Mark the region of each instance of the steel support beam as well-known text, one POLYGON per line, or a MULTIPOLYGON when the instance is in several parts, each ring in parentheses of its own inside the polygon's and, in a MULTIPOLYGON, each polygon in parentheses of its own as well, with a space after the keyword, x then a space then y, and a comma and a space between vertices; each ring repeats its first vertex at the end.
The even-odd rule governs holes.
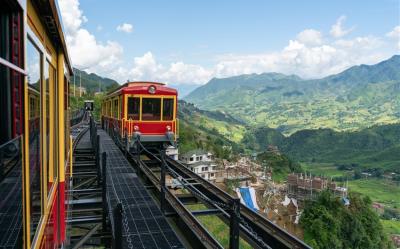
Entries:
POLYGON ((81 248, 88 239, 90 239, 93 234, 100 228, 101 224, 96 224, 86 235, 81 238, 81 240, 76 243, 72 248, 72 249, 76 249, 81 248))

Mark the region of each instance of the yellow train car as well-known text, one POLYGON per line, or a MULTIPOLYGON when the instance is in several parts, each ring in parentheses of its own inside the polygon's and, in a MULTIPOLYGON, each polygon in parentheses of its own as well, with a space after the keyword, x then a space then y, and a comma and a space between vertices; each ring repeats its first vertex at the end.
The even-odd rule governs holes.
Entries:
POLYGON ((65 238, 66 221, 65 214, 65 193, 67 188, 70 151, 69 119, 68 102, 69 79, 72 73, 72 69, 68 54, 56 0, 1 0, 0 5, 0 159, 0 248, 57 248, 63 245, 65 238))

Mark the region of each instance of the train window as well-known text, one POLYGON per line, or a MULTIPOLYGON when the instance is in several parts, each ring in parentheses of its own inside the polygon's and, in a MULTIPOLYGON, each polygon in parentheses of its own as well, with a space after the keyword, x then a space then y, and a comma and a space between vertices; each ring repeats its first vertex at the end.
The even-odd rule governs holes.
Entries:
POLYGON ((23 20, 22 9, 18 6, 12 1, 1 1, 0 22, 0 57, 10 62, 19 67, 23 66, 22 52, 22 40, 24 35, 22 31, 23 20))
POLYGON ((118 104, 118 99, 115 99, 114 101, 113 112, 113 116, 114 118, 118 118, 118 109, 119 111, 118 104))
MULTIPOLYGON (((21 113, 22 99, 17 94, 17 99, 13 99, 12 92, 17 92, 22 93, 22 75, 16 71, 10 69, 8 65, 1 63, 0 66, 0 106, 2 111, 0 113, 0 145, 8 141, 21 133, 22 125, 21 127, 22 118, 21 113)), ((1 1, 0 22, 0 57, 4 60, 11 63, 22 71, 21 67, 23 66, 22 45, 23 34, 21 29, 23 25, 22 11, 18 5, 12 2, 5 1, 1 1)))
POLYGON ((42 171, 41 162, 41 154, 42 150, 41 143, 41 117, 40 109, 41 75, 42 55, 33 43, 28 39, 26 52, 27 54, 27 64, 28 78, 27 76, 29 87, 33 89, 29 92, 36 101, 37 106, 33 107, 34 111, 34 114, 30 114, 33 118, 29 120, 29 183, 31 219, 30 223, 31 227, 31 236, 35 234, 41 216, 42 204, 40 175, 42 171))
POLYGON ((120 102, 119 107, 119 113, 118 114, 120 119, 124 118, 123 117, 122 108, 123 103, 122 99, 122 95, 120 95, 119 100, 119 104, 120 102))
POLYGON ((168 121, 173 120, 174 101, 174 99, 166 98, 165 98, 163 100, 163 119, 164 121, 168 121))
POLYGON ((147 121, 156 120, 160 120, 161 118, 161 99, 159 98, 143 98, 142 101, 142 120, 149 120, 147 121))
POLYGON ((135 120, 139 120, 140 101, 140 98, 136 98, 130 97, 128 99, 128 119, 135 120))

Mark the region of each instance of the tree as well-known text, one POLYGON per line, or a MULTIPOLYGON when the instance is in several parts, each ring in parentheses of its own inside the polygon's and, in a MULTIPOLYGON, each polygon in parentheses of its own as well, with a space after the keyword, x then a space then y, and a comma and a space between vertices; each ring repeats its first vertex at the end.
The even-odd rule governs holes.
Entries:
POLYGON ((367 197, 363 197, 358 194, 350 193, 349 197, 350 201, 350 205, 346 207, 342 204, 339 198, 334 196, 329 191, 325 191, 320 195, 316 201, 307 203, 300 220, 300 224, 304 230, 304 240, 315 248, 325 249, 332 248, 347 248, 362 249, 366 248, 377 249, 390 248, 390 244, 385 235, 378 216, 371 208, 371 200, 367 197))

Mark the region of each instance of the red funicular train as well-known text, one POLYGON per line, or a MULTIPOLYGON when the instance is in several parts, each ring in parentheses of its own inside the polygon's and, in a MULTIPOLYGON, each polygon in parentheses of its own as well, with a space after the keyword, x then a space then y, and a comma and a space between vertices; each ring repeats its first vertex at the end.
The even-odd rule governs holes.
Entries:
POLYGON ((0 248, 58 248, 63 246, 66 239, 66 216, 65 195, 68 185, 71 154, 70 122, 68 109, 69 81, 72 69, 67 50, 56 0, 1 0, 0 5, 0 248))
POLYGON ((178 131, 177 108, 177 91, 161 83, 151 82, 130 82, 121 86, 108 94, 102 104, 102 121, 105 129, 116 134, 121 138, 127 137, 131 145, 137 141, 148 144, 157 145, 164 143, 174 144, 177 138, 178 131))

